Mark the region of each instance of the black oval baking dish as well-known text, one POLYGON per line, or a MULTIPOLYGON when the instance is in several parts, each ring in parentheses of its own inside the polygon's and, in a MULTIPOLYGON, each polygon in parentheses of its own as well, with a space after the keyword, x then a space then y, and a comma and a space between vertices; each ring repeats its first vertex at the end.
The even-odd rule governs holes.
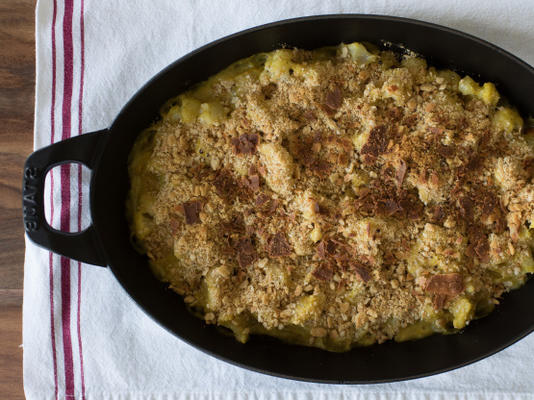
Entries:
POLYGON ((524 62, 496 46, 464 33, 433 24, 396 17, 367 15, 326 15, 286 20, 250 29, 213 42, 181 58, 160 72, 135 94, 117 116, 110 128, 76 137, 39 150, 30 155, 25 164, 23 187, 24 222, 27 235, 34 242, 55 252, 84 262, 109 267, 116 278, 137 304, 160 325, 184 341, 209 354, 239 366, 260 372, 287 378, 326 383, 371 383, 395 381, 425 376, 457 368, 489 356, 517 341, 534 330, 534 278, 523 287, 508 294, 492 314, 474 322, 461 334, 432 336, 418 341, 399 343, 392 342, 354 349, 345 353, 332 353, 313 348, 289 345, 268 337, 254 337, 246 344, 239 343, 233 337, 221 334, 216 327, 206 325, 187 310, 182 299, 152 275, 145 257, 137 253, 132 246, 125 214, 125 202, 129 186, 127 159, 137 134, 151 123, 165 101, 219 71, 238 59, 284 46, 309 49, 346 42, 365 41, 377 44, 410 49, 424 56, 431 65, 468 72, 481 80, 495 82, 500 92, 519 108, 523 115, 534 114, 534 69, 524 62), (47 172, 54 166, 66 162, 80 162, 91 168, 90 203, 92 226, 80 233, 65 233, 52 229, 45 220, 43 203, 44 180, 47 172))

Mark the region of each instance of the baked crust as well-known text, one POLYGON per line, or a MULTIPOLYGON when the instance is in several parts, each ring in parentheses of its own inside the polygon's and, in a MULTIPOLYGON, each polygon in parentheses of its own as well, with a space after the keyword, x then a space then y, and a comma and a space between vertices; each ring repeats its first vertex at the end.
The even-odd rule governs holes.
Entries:
POLYGON ((238 62, 191 91, 173 100, 162 110, 163 118, 140 136, 131 155, 130 174, 132 182, 128 210, 135 242, 147 253, 154 271, 210 322, 231 328, 239 340, 245 341, 250 333, 266 333, 297 343, 338 350, 395 338, 401 340, 462 328, 477 314, 489 311, 503 292, 522 285, 532 268, 530 225, 534 210, 532 133, 526 131, 517 112, 503 102, 492 84, 479 85, 450 71, 438 71, 413 54, 399 59, 390 52, 368 52, 361 44, 353 44, 314 51, 280 50, 238 62))

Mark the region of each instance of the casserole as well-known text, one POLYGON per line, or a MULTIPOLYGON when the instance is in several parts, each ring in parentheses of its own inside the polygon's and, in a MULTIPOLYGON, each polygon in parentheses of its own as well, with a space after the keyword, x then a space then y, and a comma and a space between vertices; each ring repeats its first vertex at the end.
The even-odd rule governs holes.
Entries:
POLYGON ((533 88, 533 75, 530 67, 499 49, 474 38, 428 24, 387 17, 365 16, 326 16, 287 21, 250 30, 213 43, 181 59, 158 75, 137 94, 120 113, 110 129, 72 139, 34 153, 28 160, 25 171, 25 225, 31 239, 60 253, 86 262, 109 266, 124 287, 141 306, 161 324, 188 342, 222 358, 253 369, 288 377, 331 382, 373 382, 402 379, 429 374, 459 366, 494 352, 531 331, 534 323, 528 316, 528 305, 532 300, 532 281, 517 292, 508 296, 495 314, 471 326, 468 332, 455 337, 431 338, 415 343, 386 344, 379 348, 357 349, 343 355, 325 354, 314 350, 288 346, 257 337, 244 347, 221 335, 212 327, 205 327, 188 314, 181 300, 153 277, 146 265, 146 260, 134 252, 128 239, 128 229, 124 216, 124 201, 128 186, 126 160, 137 131, 148 125, 162 103, 171 96, 206 78, 235 60, 262 51, 268 51, 284 43, 290 46, 309 48, 357 40, 379 43, 383 39, 402 44, 423 55, 434 65, 479 72, 485 64, 482 80, 500 83, 502 92, 526 114, 534 107, 528 97, 533 88), (65 161, 80 161, 94 169, 91 184, 91 209, 93 225, 81 234, 65 234, 52 230, 44 220, 42 201, 43 182, 48 168, 65 161), (442 43, 443 47, 435 48, 435 43, 442 43), (507 326, 504 331, 497 326, 507 326))

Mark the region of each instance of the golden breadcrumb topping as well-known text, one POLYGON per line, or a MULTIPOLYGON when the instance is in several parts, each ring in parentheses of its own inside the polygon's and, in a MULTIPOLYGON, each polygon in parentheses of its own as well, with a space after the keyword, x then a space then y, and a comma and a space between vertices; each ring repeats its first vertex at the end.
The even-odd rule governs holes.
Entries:
POLYGON ((534 217, 534 130, 526 129, 517 111, 503 100, 492 83, 480 85, 469 77, 461 78, 455 72, 428 67, 423 59, 413 55, 399 56, 356 43, 312 51, 283 49, 239 61, 193 89, 169 101, 162 109, 162 119, 140 134, 130 157, 131 189, 127 207, 135 245, 146 254, 155 273, 180 295, 205 321, 230 328, 239 340, 246 341, 250 333, 268 334, 290 342, 341 351, 394 338, 400 341, 464 328, 470 320, 488 314, 504 292, 522 285, 533 270, 531 225, 534 217))

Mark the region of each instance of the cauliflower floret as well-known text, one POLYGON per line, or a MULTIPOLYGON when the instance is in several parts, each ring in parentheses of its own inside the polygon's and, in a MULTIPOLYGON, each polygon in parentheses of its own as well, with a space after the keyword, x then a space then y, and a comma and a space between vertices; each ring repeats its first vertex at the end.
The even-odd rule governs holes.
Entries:
POLYGON ((369 52, 362 43, 354 42, 347 44, 341 44, 338 49, 338 54, 342 57, 349 57, 359 65, 365 65, 376 61, 377 57, 369 52))
POLYGON ((310 190, 306 190, 306 191, 300 194, 296 200, 297 206, 302 215, 305 220, 313 221, 316 217, 319 212, 319 206, 317 200, 317 196, 313 194, 310 190))
POLYGON ((258 150, 260 154, 260 158, 267 169, 267 175, 265 178, 268 185, 273 191, 284 196, 290 196, 292 193, 293 181, 294 163, 292 158, 285 148, 279 144, 275 143, 264 143, 259 146, 258 150))
POLYGON ((483 83, 485 84, 481 86, 470 77, 467 76, 460 80, 458 86, 458 90, 464 95, 470 95, 480 99, 486 104, 490 106, 494 106, 498 103, 500 96, 494 84, 489 82, 483 83))
POLYGON ((502 107, 494 114, 492 123, 495 129, 499 131, 504 131, 510 133, 514 131, 519 131, 523 126, 523 120, 519 114, 516 110, 508 107, 502 107))
POLYGON ((384 75, 386 79, 382 87, 382 92, 385 97, 394 99, 395 103, 402 106, 412 95, 413 80, 412 76, 407 68, 395 68, 390 70, 385 71, 384 75))

